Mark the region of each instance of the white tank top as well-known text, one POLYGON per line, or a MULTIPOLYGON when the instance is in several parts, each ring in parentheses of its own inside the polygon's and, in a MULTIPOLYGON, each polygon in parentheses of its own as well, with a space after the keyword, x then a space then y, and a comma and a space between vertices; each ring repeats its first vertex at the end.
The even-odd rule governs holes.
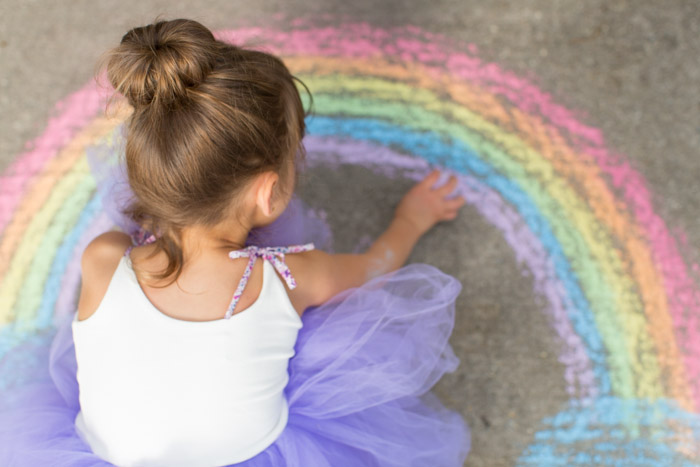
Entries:
MULTIPOLYGON (((75 421, 76 430, 97 455, 114 464, 122 466, 219 466, 243 461, 255 456, 274 442, 286 425, 289 409, 283 392, 288 380, 288 361, 294 354, 294 345, 302 323, 273 267, 284 268, 283 254, 275 257, 256 254, 264 258, 263 283, 259 298, 248 308, 227 318, 201 322, 180 320, 163 314, 149 300, 138 283, 128 255, 122 257, 102 301, 95 313, 86 320, 78 321, 76 312, 72 325, 77 363, 80 409, 75 421)), ((241 291, 247 279, 245 275, 238 287, 241 291)), ((251 254, 249 265, 251 269, 256 256, 251 254)))

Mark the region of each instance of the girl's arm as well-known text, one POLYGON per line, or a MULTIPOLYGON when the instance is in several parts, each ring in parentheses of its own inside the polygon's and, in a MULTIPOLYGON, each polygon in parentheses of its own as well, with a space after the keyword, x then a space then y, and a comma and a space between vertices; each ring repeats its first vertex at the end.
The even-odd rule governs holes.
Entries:
POLYGON ((440 175, 439 171, 433 171, 406 194, 398 206, 390 226, 371 246, 364 254, 329 254, 317 250, 302 254, 287 256, 287 260, 299 286, 288 294, 297 311, 301 313, 305 309, 325 302, 343 290, 361 285, 374 277, 396 270, 404 264, 420 237, 438 222, 456 218, 459 208, 466 202, 462 196, 445 199, 455 188, 457 181, 453 175, 449 181, 439 188, 433 188, 440 175))

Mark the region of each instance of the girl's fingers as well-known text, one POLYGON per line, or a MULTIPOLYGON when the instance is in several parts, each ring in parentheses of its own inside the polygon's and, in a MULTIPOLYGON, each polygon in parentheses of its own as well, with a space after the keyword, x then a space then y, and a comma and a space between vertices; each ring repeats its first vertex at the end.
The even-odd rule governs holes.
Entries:
POLYGON ((457 179, 453 174, 444 185, 434 190, 440 195, 443 196, 450 194, 456 187, 457 185, 457 179))
POLYGON ((427 186, 428 188, 432 188, 432 187, 439 178, 440 174, 440 172, 436 169, 429 173, 419 184, 427 186))
POLYGON ((449 211, 456 210, 465 204, 466 201, 464 197, 460 196, 457 197, 452 199, 449 199, 444 201, 445 205, 445 208, 449 211))
POLYGON ((443 217, 444 220, 454 220, 458 215, 459 211, 458 210, 454 210, 452 211, 448 211, 443 217))

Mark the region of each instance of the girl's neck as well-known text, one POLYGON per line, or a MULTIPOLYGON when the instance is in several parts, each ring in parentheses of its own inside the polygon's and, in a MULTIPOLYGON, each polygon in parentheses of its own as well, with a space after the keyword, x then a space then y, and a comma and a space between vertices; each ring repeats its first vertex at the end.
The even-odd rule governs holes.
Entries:
POLYGON ((195 226, 184 229, 182 233, 182 247, 184 258, 192 258, 200 256, 205 257, 211 255, 221 256, 222 251, 230 251, 244 248, 246 240, 248 237, 250 230, 238 225, 237 228, 232 227, 227 229, 217 228, 219 229, 206 228, 195 226))
POLYGON ((253 228, 266 226, 275 221, 286 208, 291 198, 291 194, 284 199, 280 198, 275 203, 270 212, 264 213, 258 206, 255 200, 250 201, 242 207, 238 206, 240 210, 235 214, 231 214, 219 224, 213 227, 207 227, 199 225, 193 225, 182 230, 182 250, 185 258, 210 257, 219 257, 221 253, 244 248, 250 232, 253 228))

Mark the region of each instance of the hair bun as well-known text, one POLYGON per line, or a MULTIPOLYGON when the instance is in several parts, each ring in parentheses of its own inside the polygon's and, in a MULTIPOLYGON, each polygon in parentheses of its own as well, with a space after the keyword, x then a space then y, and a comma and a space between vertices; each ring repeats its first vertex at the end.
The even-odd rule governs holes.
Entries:
POLYGON ((116 90, 125 96, 134 107, 149 105, 169 105, 187 97, 187 88, 199 85, 213 68, 216 61, 217 42, 209 29, 194 20, 178 19, 169 21, 162 21, 146 26, 134 28, 124 35, 119 46, 114 49, 109 59, 107 72, 110 81, 116 90))

